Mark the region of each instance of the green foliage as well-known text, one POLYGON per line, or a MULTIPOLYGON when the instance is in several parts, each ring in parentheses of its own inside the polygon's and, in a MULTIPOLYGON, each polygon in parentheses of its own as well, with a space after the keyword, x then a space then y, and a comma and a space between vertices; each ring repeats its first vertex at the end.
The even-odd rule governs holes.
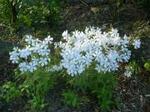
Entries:
POLYGON ((49 22, 47 23, 53 24, 59 19, 59 15, 58 17, 59 11, 59 1, 57 0, 49 0, 45 1, 41 0, 30 0, 32 1, 27 0, 23 2, 22 10, 20 11, 19 16, 18 15, 20 21, 22 21, 25 25, 29 26, 34 25, 34 26, 39 24, 42 23, 44 23, 42 24, 49 22))
POLYGON ((30 109, 30 110, 37 111, 42 110, 46 105, 45 98, 49 90, 53 88, 55 79, 54 75, 51 74, 46 72, 42 69, 38 69, 38 70, 31 74, 28 73, 24 74, 20 74, 20 73, 16 71, 16 79, 15 83, 11 82, 7 82, 7 83, 3 85, 2 93, 2 98, 6 100, 8 102, 10 102, 17 97, 22 96, 26 97, 28 100, 27 104, 30 109))
POLYGON ((80 106, 80 100, 79 96, 72 91, 70 90, 63 92, 63 95, 62 93, 64 100, 63 100, 65 105, 66 103, 67 105, 72 107, 77 108, 80 106))
POLYGON ((147 71, 150 71, 150 61, 146 61, 148 62, 145 62, 144 67, 147 71))
POLYGON ((113 99, 113 95, 115 87, 117 86, 117 82, 116 75, 113 73, 100 73, 100 74, 93 71, 89 71, 84 74, 78 77, 72 78, 74 79, 70 81, 70 82, 74 89, 79 92, 86 93, 86 92, 90 93, 91 96, 93 96, 97 97, 97 100, 101 108, 101 110, 105 112, 105 111, 109 111, 114 105, 117 105, 117 100, 113 99))
POLYGON ((132 30, 134 31, 132 35, 132 37, 137 37, 144 38, 148 38, 150 34, 150 29, 149 31, 150 27, 149 22, 143 21, 136 21, 133 25, 133 29, 132 30))
POLYGON ((0 23, 4 24, 6 27, 10 26, 17 30, 19 30, 24 27, 27 28, 35 28, 41 26, 39 25, 44 25, 46 24, 51 26, 56 24, 58 22, 59 18, 59 13, 60 7, 59 0, 0 0, 0 10, 1 10, 0 14, 1 18, 0 19, 0 23))
POLYGON ((37 110, 43 109, 46 105, 44 98, 45 100, 46 95, 51 88, 52 90, 54 83, 54 79, 53 75, 49 74, 51 73, 44 72, 44 70, 40 69, 34 72, 35 73, 28 75, 30 74, 23 74, 27 77, 26 78, 24 82, 20 87, 21 92, 25 94, 27 93, 27 95, 30 99, 29 102, 31 106, 31 109, 36 111, 37 110))
POLYGON ((6 24, 7 23, 11 23, 11 12, 12 14, 11 9, 10 5, 11 5, 9 0, 0 0, 0 10, 1 10, 0 14, 1 18, 0 19, 0 23, 6 24))
POLYGON ((2 87, 2 92, 1 90, 2 93, 0 97, 6 100, 6 102, 9 102, 15 100, 15 98, 19 97, 21 95, 19 90, 18 89, 16 84, 12 82, 6 82, 2 87))
POLYGON ((34 111, 32 112, 37 111, 42 111, 42 110, 46 105, 45 101, 43 97, 41 97, 37 96, 39 97, 35 96, 30 100, 29 101, 30 106, 31 104, 31 109, 30 110, 34 111))
POLYGON ((33 73, 34 74, 28 75, 30 74, 25 74, 26 78, 26 79, 23 84, 24 85, 29 87, 31 91, 32 90, 34 90, 30 92, 36 94, 34 95, 44 96, 44 94, 49 90, 47 89, 53 88, 54 82, 54 77, 49 73, 48 73, 41 69, 38 69, 38 70, 33 73), (31 89, 34 88, 36 89, 31 89))
POLYGON ((110 110, 113 105, 114 105, 115 101, 114 99, 113 101, 113 93, 116 86, 117 82, 115 74, 110 73, 107 73, 103 74, 99 74, 96 76, 94 76, 92 80, 95 81, 91 83, 90 86, 92 92, 96 95, 98 99, 98 104, 99 102, 102 111, 106 111, 110 110))
POLYGON ((81 91, 82 93, 86 93, 89 89, 89 81, 88 83, 89 79, 88 76, 82 75, 74 77, 73 78, 69 80, 69 84, 70 82, 71 86, 73 86, 73 88, 77 91, 81 91))
POLYGON ((127 65, 131 68, 130 71, 131 69, 132 74, 139 74, 141 70, 140 71, 140 67, 138 63, 137 62, 133 60, 134 61, 132 61, 127 65))

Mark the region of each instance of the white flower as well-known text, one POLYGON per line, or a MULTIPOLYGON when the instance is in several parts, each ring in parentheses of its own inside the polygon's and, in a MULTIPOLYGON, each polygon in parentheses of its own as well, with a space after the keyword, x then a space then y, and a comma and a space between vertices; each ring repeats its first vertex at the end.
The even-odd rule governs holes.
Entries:
POLYGON ((64 40, 65 38, 66 42, 60 42, 60 43, 59 47, 62 49, 61 52, 62 59, 61 62, 62 66, 67 70, 68 74, 72 75, 73 76, 79 74, 80 74, 84 71, 85 71, 94 61, 96 65, 95 69, 99 72, 109 72, 118 70, 119 64, 124 62, 128 62, 131 56, 131 52, 128 47, 129 47, 129 39, 125 34, 123 38, 121 37, 120 36, 117 29, 113 29, 109 32, 102 32, 100 28, 90 27, 88 28, 86 28, 84 32, 79 31, 77 30, 73 32, 70 35, 66 30, 62 35, 64 40))
POLYGON ((36 70, 37 68, 38 63, 37 65, 37 63, 33 61, 34 62, 30 62, 28 66, 29 66, 29 69, 26 71, 32 72, 36 70))
POLYGON ((19 64, 19 68, 21 72, 27 72, 29 69, 29 65, 25 62, 23 62, 19 64))
POLYGON ((45 43, 46 44, 50 43, 51 44, 53 40, 53 38, 49 35, 48 37, 44 39, 43 44, 45 43))
POLYGON ((48 56, 50 52, 50 50, 48 49, 39 48, 36 52, 40 55, 43 56, 48 56))
MULTIPOLYGON (((134 45, 134 49, 140 48, 141 43, 140 40, 136 40, 135 39, 133 43, 130 43, 129 39, 125 34, 122 38, 120 36, 117 29, 112 29, 111 31, 107 32, 102 32, 100 28, 92 27, 87 27, 84 31, 80 31, 76 30, 73 32, 69 34, 67 30, 62 33, 63 39, 66 42, 62 41, 58 42, 60 43, 54 43, 55 47, 56 48, 60 48, 61 52, 60 50, 61 59, 60 63, 57 65, 52 66, 48 71, 56 71, 64 69, 62 68, 66 69, 67 73, 72 76, 79 75, 83 73, 89 66, 93 64, 95 69, 99 72, 109 72, 118 70, 120 63, 128 62, 131 56, 131 51, 129 48, 130 44, 134 45)), ((31 72, 35 71, 39 67, 46 67, 49 65, 50 59, 50 55, 51 51, 49 47, 52 43, 53 39, 49 36, 43 40, 35 39, 30 35, 26 35, 25 42, 25 48, 21 49, 16 48, 11 52, 10 53, 10 60, 14 63, 20 64, 19 65, 19 69, 23 72, 27 72, 27 71, 31 72)), ((129 72, 128 75, 129 77, 129 72)))
POLYGON ((34 39, 31 35, 26 35, 25 40, 26 43, 25 48, 20 49, 18 48, 13 48, 15 49, 11 52, 10 53, 10 60, 14 63, 15 63, 19 64, 19 68, 21 72, 31 72, 35 71, 38 67, 42 66, 42 67, 48 64, 50 61, 49 57, 50 53, 49 44, 53 43, 52 42, 52 38, 49 36, 42 41, 38 39, 34 39))
POLYGON ((25 42, 29 43, 30 44, 33 40, 33 39, 32 35, 25 35, 25 42))
POLYGON ((13 50, 15 50, 9 53, 10 55, 10 59, 12 62, 13 63, 18 63, 19 61, 19 57, 18 48, 14 48, 13 50))
POLYGON ((141 42, 138 38, 138 40, 134 40, 133 45, 135 49, 136 49, 140 48, 141 44, 141 42))
POLYGON ((39 63, 42 67, 48 64, 48 60, 49 62, 48 58, 40 58, 39 63))
POLYGON ((21 49, 23 50, 19 50, 19 56, 22 58, 28 59, 26 58, 31 55, 31 51, 28 49, 21 49))
POLYGON ((68 35, 68 31, 67 30, 63 32, 62 35, 64 38, 64 39, 68 39, 66 38, 70 35, 68 35))

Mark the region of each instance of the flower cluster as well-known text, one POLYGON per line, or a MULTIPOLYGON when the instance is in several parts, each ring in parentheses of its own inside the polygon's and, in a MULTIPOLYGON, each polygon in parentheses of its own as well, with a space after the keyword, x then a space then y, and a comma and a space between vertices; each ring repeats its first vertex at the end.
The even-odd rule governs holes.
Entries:
POLYGON ((25 48, 21 49, 17 48, 17 47, 12 50, 14 51, 10 52, 10 59, 12 62, 13 63, 19 64, 19 68, 21 72, 28 72, 26 71, 32 72, 38 68, 38 67, 42 66, 42 67, 48 64, 50 60, 49 55, 50 55, 50 51, 49 46, 52 42, 52 38, 49 36, 42 41, 38 39, 34 39, 31 35, 26 35, 25 38, 25 48))
POLYGON ((141 42, 138 38, 138 40, 134 40, 133 45, 135 49, 136 49, 140 48, 141 44, 141 42))
POLYGON ((128 37, 125 35, 121 37, 116 29, 112 29, 111 31, 107 32, 102 32, 100 28, 91 27, 87 28, 86 28, 84 32, 82 32, 77 30, 69 34, 68 31, 63 32, 62 36, 65 41, 66 42, 60 42, 59 46, 61 49, 61 54, 62 58, 61 63, 63 67, 67 70, 68 74, 72 75, 73 76, 79 74, 80 74, 93 63, 95 63, 96 64, 95 69, 99 72, 107 72, 114 71, 118 69, 120 63, 129 61, 131 54, 131 50, 129 50, 130 43, 131 45, 135 45, 134 46, 135 49, 140 47, 140 40, 135 41, 131 44, 128 37))
MULTIPOLYGON (((130 38, 125 35, 121 38, 120 36, 117 29, 112 29, 111 31, 107 32, 102 32, 100 28, 92 27, 88 27, 83 31, 79 31, 77 30, 71 33, 68 33, 68 31, 64 31, 62 35, 63 36, 63 40, 58 43, 54 43, 56 49, 58 47, 61 49, 60 54, 62 58, 59 64, 60 65, 55 65, 49 68, 48 65, 47 67, 48 71, 55 71, 62 70, 64 67, 67 71, 67 73, 73 76, 79 74, 80 74, 86 70, 90 65, 94 65, 94 69, 98 71, 99 72, 107 72, 116 71, 119 67, 120 63, 128 62, 131 56, 130 44, 131 45, 133 45, 135 49, 139 49, 141 44, 140 40, 135 40, 131 41, 128 39, 130 38)), ((38 68, 38 67, 42 67, 47 65, 50 61, 50 50, 49 46, 52 42, 52 38, 49 36, 42 41, 38 39, 33 39, 33 37, 29 35, 27 35, 25 39, 26 45, 25 43, 25 48, 22 49, 16 48, 10 53, 10 60, 14 63, 19 64, 19 67, 20 71, 25 72, 27 71, 32 72, 38 68)))

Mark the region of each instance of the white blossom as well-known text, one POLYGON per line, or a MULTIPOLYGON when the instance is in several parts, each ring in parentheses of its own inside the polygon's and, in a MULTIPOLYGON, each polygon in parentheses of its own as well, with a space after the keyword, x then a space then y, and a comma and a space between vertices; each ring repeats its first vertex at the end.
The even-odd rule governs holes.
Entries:
POLYGON ((15 47, 12 52, 8 53, 10 54, 10 59, 12 62, 13 63, 18 63, 19 61, 19 57, 18 48, 15 47))
POLYGON ((67 30, 63 32, 62 35, 66 40, 68 36, 68 31, 67 30))
POLYGON ((43 68, 43 66, 47 65, 50 60, 47 58, 41 58, 39 59, 39 63, 43 68))
POLYGON ((23 50, 19 50, 19 56, 22 58, 26 58, 31 55, 31 51, 28 49, 21 49, 23 50))
POLYGON ((38 67, 48 65, 49 61, 50 63, 50 59, 49 57, 50 53, 49 44, 51 44, 53 39, 49 36, 42 41, 38 39, 34 39, 31 35, 26 35, 25 38, 25 48, 20 49, 18 48, 14 48, 12 52, 10 52, 10 60, 14 63, 19 64, 19 68, 21 72, 31 72, 35 71, 38 67))
POLYGON ((141 44, 141 42, 138 38, 138 40, 134 40, 133 45, 135 49, 136 49, 140 48, 141 44))
POLYGON ((29 69, 29 67, 27 63, 25 62, 23 62, 19 64, 19 68, 21 72, 27 72, 29 69))
POLYGON ((129 39, 129 37, 125 35, 121 38, 120 36, 117 29, 111 29, 111 31, 106 32, 102 32, 100 28, 94 27, 87 27, 84 31, 80 31, 76 30, 70 33, 69 34, 67 30, 62 33, 63 39, 58 43, 54 43, 55 47, 53 48, 59 48, 60 50, 61 59, 59 64, 57 65, 52 65, 51 69, 50 67, 49 69, 50 55, 51 52, 50 47, 53 39, 49 36, 42 41, 43 40, 36 39, 34 38, 30 35, 26 35, 25 40, 25 48, 20 49, 18 48, 14 48, 12 52, 10 52, 10 60, 14 63, 18 64, 21 72, 31 72, 35 71, 39 67, 47 67, 48 71, 58 71, 64 69, 66 70, 69 75, 73 76, 82 74, 91 64, 93 68, 99 72, 110 72, 118 70, 120 63, 128 62, 131 56, 130 44, 131 45, 133 45, 135 49, 140 48, 141 44, 140 40, 134 40, 133 43, 129 39))
MULTIPOLYGON (((72 75, 73 76, 79 74, 80 74, 86 70, 94 61, 96 65, 95 68, 98 72, 109 72, 118 70, 119 66, 119 64, 124 62, 128 62, 131 56, 131 51, 129 48, 130 43, 129 38, 125 35, 122 37, 120 37, 120 36, 117 29, 112 29, 111 31, 107 32, 102 32, 100 28, 91 27, 87 27, 84 32, 79 31, 77 30, 69 34, 68 35, 68 31, 66 31, 62 34, 63 38, 66 42, 60 42, 59 46, 61 49, 61 54, 62 58, 61 63, 63 67, 67 70, 68 74, 72 75)), ((136 42, 136 48, 138 48, 140 47, 138 42, 136 42)))

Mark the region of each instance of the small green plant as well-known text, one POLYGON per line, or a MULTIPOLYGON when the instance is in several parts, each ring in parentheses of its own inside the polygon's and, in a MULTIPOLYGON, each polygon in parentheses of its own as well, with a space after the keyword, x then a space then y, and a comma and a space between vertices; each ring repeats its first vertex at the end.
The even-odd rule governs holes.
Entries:
POLYGON ((59 0, 50 0, 46 1, 40 0, 36 1, 38 0, 33 0, 29 1, 23 1, 22 9, 21 9, 18 17, 21 24, 21 22, 25 23, 23 24, 30 27, 33 26, 40 24, 44 24, 47 23, 51 25, 56 24, 59 18, 59 8, 60 8, 59 4, 59 0))
POLYGON ((150 61, 146 61, 148 62, 145 62, 144 67, 147 71, 150 71, 150 61))
POLYGON ((19 90, 18 89, 17 85, 15 84, 17 83, 9 82, 11 81, 7 82, 2 86, 2 92, 1 97, 7 102, 13 101, 14 100, 21 95, 19 90))
POLYGON ((0 19, 0 23, 7 28, 9 28, 9 30, 13 29, 13 32, 17 32, 21 30, 21 31, 30 28, 31 30, 31 28, 35 29, 42 25, 47 25, 52 27, 53 26, 57 24, 59 19, 60 4, 58 3, 61 1, 57 0, 20 0, 0 0, 0 10, 1 10, 0 14, 1 18, 0 19))
POLYGON ((46 72, 42 69, 38 69, 38 70, 32 73, 33 74, 29 73, 19 74, 21 73, 16 70, 15 75, 16 81, 14 82, 9 82, 5 83, 2 87, 2 95, 0 97, 2 97, 8 103, 21 96, 26 97, 27 103, 27 107, 31 108, 30 109, 30 110, 37 111, 42 110, 46 105, 46 103, 45 98, 49 90, 53 88, 55 79, 55 75, 53 75, 50 73, 46 72))
POLYGON ((110 110, 114 105, 117 106, 118 106, 118 102, 117 100, 118 98, 113 99, 113 97, 114 91, 117 85, 117 79, 115 74, 113 73, 96 73, 96 71, 92 70, 94 71, 87 70, 87 72, 82 75, 78 77, 73 78, 70 82, 70 83, 76 91, 80 92, 84 94, 88 92, 89 95, 94 96, 97 98, 97 102, 99 103, 101 111, 104 112, 106 112, 110 110))
POLYGON ((90 88, 92 93, 95 94, 98 99, 98 102, 101 108, 102 112, 108 111, 112 108, 116 101, 113 98, 113 96, 114 90, 117 84, 116 75, 112 73, 101 73, 103 74, 98 74, 94 76, 90 84, 90 88))
POLYGON ((67 105, 72 107, 77 108, 80 106, 80 100, 79 96, 72 91, 70 90, 63 92, 63 95, 62 93, 64 100, 63 98, 64 104, 68 104, 67 105))
POLYGON ((79 92, 86 93, 89 89, 89 77, 86 75, 79 75, 81 76, 77 76, 72 78, 68 81, 69 83, 74 89, 75 90, 79 92))
POLYGON ((139 64, 135 61, 133 61, 135 60, 131 61, 128 65, 131 69, 132 74, 136 74, 140 73, 140 68, 139 64))
POLYGON ((28 94, 26 95, 30 98, 29 103, 31 105, 31 109, 35 111, 42 109, 46 106, 45 98, 47 93, 48 93, 49 90, 53 88, 54 82, 54 78, 52 74, 48 73, 41 69, 38 69, 38 70, 34 72, 35 73, 28 75, 30 74, 24 74, 26 77, 26 79, 20 88, 22 91, 23 92, 28 94))
POLYGON ((29 103, 31 106, 31 110, 36 111, 42 111, 42 110, 46 105, 44 98, 39 96, 34 96, 30 101, 29 99, 29 103))
MULTIPOLYGON (((79 107, 82 101, 79 97, 84 95, 86 96, 90 95, 96 101, 100 108, 102 112, 106 112, 111 110, 114 105, 117 106, 116 102, 118 102, 114 98, 114 91, 116 87, 117 83, 115 72, 119 69, 120 65, 129 62, 131 54, 131 50, 129 48, 131 44, 136 49, 140 48, 141 43, 139 39, 134 41, 130 43, 130 41, 125 34, 123 38, 120 37, 117 29, 113 29, 109 32, 102 33, 100 28, 90 27, 85 29, 85 32, 76 31, 71 34, 68 34, 68 30, 62 33, 64 41, 60 41, 59 45, 56 43, 52 43, 52 38, 49 36, 42 41, 37 39, 33 39, 31 35, 27 35, 25 41, 27 44, 24 49, 14 48, 14 51, 10 52, 10 60, 14 63, 18 64, 18 69, 21 73, 15 75, 21 78, 17 78, 16 84, 18 84, 22 95, 25 95, 28 99, 28 104, 30 104, 32 110, 35 111, 42 110, 46 105, 45 97, 48 92, 54 85, 56 75, 53 74, 61 71, 61 75, 68 76, 68 80, 67 78, 65 82, 69 82, 65 85, 70 89, 65 91, 62 95, 64 98, 64 103, 75 108, 79 107), (56 49, 51 49, 51 45, 56 44, 56 48, 60 49, 60 51, 57 59, 55 60, 56 56, 53 61, 54 53, 50 53, 56 49), (103 40, 99 38, 99 35, 103 36, 103 40), (49 61, 53 59, 52 63, 49 61), (59 63, 55 65, 56 61, 59 63)), ((136 64, 130 64, 136 68, 136 64)))

